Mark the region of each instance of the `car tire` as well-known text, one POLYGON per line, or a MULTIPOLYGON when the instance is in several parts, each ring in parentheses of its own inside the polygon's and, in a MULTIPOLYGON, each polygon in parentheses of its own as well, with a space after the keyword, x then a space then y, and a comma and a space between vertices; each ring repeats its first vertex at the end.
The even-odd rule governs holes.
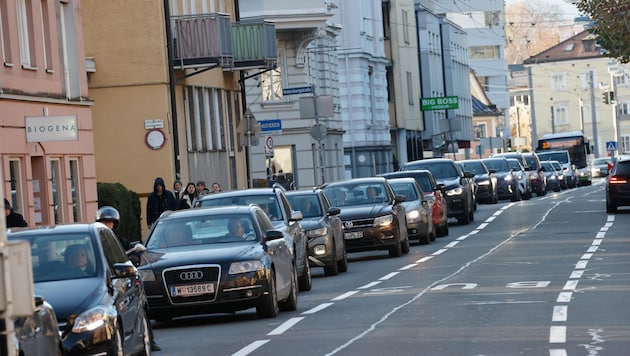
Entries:
POLYGON ((151 347, 152 349, 151 340, 150 326, 145 312, 143 310, 142 315, 141 325, 143 329, 142 340, 142 344, 143 348, 141 352, 138 354, 141 356, 150 356, 151 354, 151 347))
POLYGON ((276 290, 276 279, 275 272, 272 268, 270 275, 269 289, 266 294, 263 294, 257 307, 256 308, 256 313, 258 318, 273 318, 277 316, 279 312, 276 290))
POLYGON ((461 225, 466 225, 470 223, 470 212, 468 208, 466 208, 464 212, 458 217, 457 216, 458 224, 461 225))
POLYGON ((298 291, 297 290, 297 274, 296 267, 293 265, 292 274, 291 289, 289 295, 286 300, 278 303, 279 310, 284 311, 295 311, 297 308, 298 291))
POLYGON ((341 272, 347 272, 348 268, 348 264, 347 253, 344 244, 343 253, 343 257, 337 262, 338 264, 338 270, 341 272))
POLYGON ((312 278, 310 266, 308 262, 308 256, 307 256, 305 261, 304 262, 304 269, 301 276, 300 275, 298 282, 300 292, 301 291, 310 291, 312 288, 312 278))
POLYGON ((616 213, 617 211, 617 206, 614 202, 607 198, 606 201, 606 212, 609 213, 616 213))
POLYGON ((432 242, 436 240, 436 235, 437 237, 435 227, 435 225, 429 234, 429 241, 432 242))
POLYGON ((122 332, 120 329, 120 324, 116 322, 116 326, 115 334, 112 347, 112 355, 119 356, 124 356, 123 339, 122 332))
POLYGON ((424 245, 428 244, 432 241, 431 238, 431 231, 428 231, 427 229, 427 233, 419 238, 419 244, 424 245))
POLYGON ((398 237, 395 241, 392 246, 389 247, 389 257, 400 257, 402 254, 402 244, 400 241, 400 233, 399 231, 398 236, 398 237))
POLYGON ((408 236, 405 229, 405 237, 403 242, 401 242, 401 250, 402 254, 408 254, 410 251, 410 244, 408 236))
POLYGON ((333 244, 331 254, 330 264, 326 266, 324 266, 324 272, 325 276, 334 276, 338 275, 339 271, 338 265, 337 263, 336 246, 333 241, 333 244))
POLYGON ((514 193, 512 198, 511 201, 514 202, 520 201, 521 199, 520 189, 517 187, 514 188, 514 193))

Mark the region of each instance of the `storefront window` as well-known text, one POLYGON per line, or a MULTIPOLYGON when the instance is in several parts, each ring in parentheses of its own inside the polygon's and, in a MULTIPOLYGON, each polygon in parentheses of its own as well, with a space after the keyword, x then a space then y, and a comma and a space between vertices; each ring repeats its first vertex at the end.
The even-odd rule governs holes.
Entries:
POLYGON ((24 203, 24 194, 22 180, 21 160, 18 158, 14 159, 10 159, 9 162, 10 175, 11 197, 9 200, 11 201, 12 208, 19 213, 24 214, 25 210, 24 203))
POLYGON ((78 222, 83 221, 82 210, 82 200, 80 199, 82 195, 80 184, 81 181, 79 165, 79 158, 73 158, 69 160, 70 170, 70 179, 72 194, 72 200, 73 214, 74 222, 78 222))
POLYGON ((54 223, 58 224, 64 221, 64 210, 63 187, 63 182, 61 174, 60 161, 57 159, 52 159, 50 162, 50 176, 52 187, 53 202, 54 212, 54 223))

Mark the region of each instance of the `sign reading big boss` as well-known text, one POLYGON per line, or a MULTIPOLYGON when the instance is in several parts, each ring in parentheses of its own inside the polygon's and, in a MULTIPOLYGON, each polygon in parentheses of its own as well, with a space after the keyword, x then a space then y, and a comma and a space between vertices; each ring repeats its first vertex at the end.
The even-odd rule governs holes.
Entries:
POLYGON ((421 98, 421 111, 441 110, 458 109, 459 105, 458 96, 449 96, 445 97, 421 98))

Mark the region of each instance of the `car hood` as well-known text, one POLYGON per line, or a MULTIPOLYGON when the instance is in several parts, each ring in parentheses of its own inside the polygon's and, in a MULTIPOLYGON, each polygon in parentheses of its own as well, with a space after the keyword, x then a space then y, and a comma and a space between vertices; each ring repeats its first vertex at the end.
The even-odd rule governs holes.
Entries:
POLYGON ((480 174, 475 176, 475 181, 478 182, 483 181, 487 181, 489 179, 489 175, 484 173, 485 174, 480 174))
POLYGON ((341 208, 340 218, 343 220, 349 220, 365 218, 372 218, 388 214, 392 212, 392 206, 388 204, 369 205, 345 206, 341 208))
POLYGON ((453 177, 451 178, 442 178, 438 180, 436 180, 438 184, 442 184, 448 189, 454 188, 460 186, 460 179, 457 177, 453 177))
POLYGON ((305 218, 300 221, 301 225, 304 230, 309 230, 318 228, 322 226, 322 217, 314 217, 312 218, 305 218))
MULTIPOLYGON (((247 242, 231 243, 207 245, 197 245, 164 249, 156 249, 147 251, 143 253, 143 262, 149 263, 151 268, 156 269, 162 269, 167 267, 194 264, 221 263, 228 263, 232 261, 255 259, 259 259, 263 253, 262 245, 257 243, 247 242)), ((138 268, 141 269, 148 268, 147 264, 138 268)))
POLYGON ((494 176, 498 178, 496 179, 502 179, 511 174, 508 172, 497 172, 493 174, 495 175, 494 176))
POLYGON ((102 295, 108 295, 104 281, 98 276, 93 278, 83 278, 60 281, 41 282, 34 284, 35 294, 43 296, 48 303, 52 305, 58 320, 67 320, 70 315, 74 313, 79 313, 100 302, 102 295))

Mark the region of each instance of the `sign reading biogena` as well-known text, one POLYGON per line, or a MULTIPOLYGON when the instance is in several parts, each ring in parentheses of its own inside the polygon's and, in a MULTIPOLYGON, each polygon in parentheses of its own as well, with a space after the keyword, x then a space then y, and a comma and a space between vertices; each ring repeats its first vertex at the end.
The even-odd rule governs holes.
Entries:
POLYGON ((78 124, 76 115, 68 115, 66 116, 47 116, 25 117, 26 142, 55 141, 61 141, 78 140, 78 124))

